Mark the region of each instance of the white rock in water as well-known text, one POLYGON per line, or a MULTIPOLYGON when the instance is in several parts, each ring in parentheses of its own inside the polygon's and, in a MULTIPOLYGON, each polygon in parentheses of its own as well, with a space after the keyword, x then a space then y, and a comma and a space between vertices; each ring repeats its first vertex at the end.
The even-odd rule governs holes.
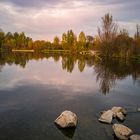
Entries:
POLYGON ((119 138, 121 140, 128 140, 131 134, 133 134, 132 130, 129 128, 121 124, 114 124, 113 127, 114 132, 117 138, 119 138))
POLYGON ((124 121, 125 120, 125 116, 121 113, 123 112, 118 112, 117 111, 116 116, 119 120, 124 121))
POLYGON ((138 108, 137 111, 140 112, 140 108, 138 108))
POLYGON ((65 110, 67 111, 62 112, 60 116, 55 120, 55 122, 59 127, 63 128, 72 127, 76 127, 78 120, 78 119, 75 113, 74 113, 70 111, 65 110))
POLYGON ((110 110, 106 111, 101 115, 101 117, 99 119, 100 122, 108 123, 111 124, 113 116, 113 112, 110 110))
POLYGON ((121 107, 114 107, 110 110, 112 110, 114 114, 114 117, 116 117, 117 113, 121 112, 122 113, 125 115, 127 114, 127 111, 121 107))
POLYGON ((135 135, 130 136, 130 140, 140 140, 140 135, 139 135, 133 134, 135 135))

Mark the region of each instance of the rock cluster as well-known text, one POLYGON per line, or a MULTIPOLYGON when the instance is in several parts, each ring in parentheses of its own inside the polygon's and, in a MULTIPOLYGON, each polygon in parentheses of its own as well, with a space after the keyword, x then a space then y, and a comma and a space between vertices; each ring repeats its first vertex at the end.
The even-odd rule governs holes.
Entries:
MULTIPOLYGON (((111 109, 106 111, 102 111, 102 113, 99 119, 100 122, 111 124, 112 123, 112 119, 115 118, 120 119, 118 120, 124 121, 125 117, 127 113, 125 109, 121 107, 114 107, 111 109)), ((65 110, 67 111, 62 112, 58 118, 54 121, 56 125, 60 127, 60 128, 64 128, 75 127, 77 126, 78 119, 76 114, 70 111, 69 111, 65 110)), ((121 140, 140 140, 140 135, 135 134, 134 135, 132 130, 126 126, 121 124, 113 124, 112 128, 113 128, 114 133, 117 138, 121 140)))
POLYGON ((127 113, 125 109, 121 107, 113 107, 112 109, 107 111, 103 111, 103 112, 100 118, 99 119, 100 122, 108 123, 111 124, 112 123, 112 119, 115 118, 120 119, 118 120, 124 121, 125 120, 125 116, 127 113))
MULTIPOLYGON (((113 107, 113 108, 107 111, 102 111, 102 113, 99 119, 100 122, 111 124, 112 123, 112 119, 115 118, 120 119, 118 120, 124 121, 125 119, 125 115, 126 117, 127 113, 125 109, 121 107, 113 107)), ((124 125, 120 124, 114 124, 112 128, 113 128, 114 133, 117 138, 121 140, 140 140, 140 135, 133 135, 132 136, 133 132, 131 129, 124 125)))

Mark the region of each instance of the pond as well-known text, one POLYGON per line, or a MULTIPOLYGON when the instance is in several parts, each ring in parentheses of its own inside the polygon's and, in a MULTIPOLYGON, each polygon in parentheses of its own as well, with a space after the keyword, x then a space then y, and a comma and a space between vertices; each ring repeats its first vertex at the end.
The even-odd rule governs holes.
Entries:
POLYGON ((132 129, 136 133, 140 134, 140 113, 135 111, 140 107, 140 63, 127 60, 120 60, 114 59, 110 60, 106 59, 99 60, 91 56, 63 54, 46 54, 22 53, 16 52, 18 53, 6 54, 1 54, 0 57, 0 140, 46 140, 66 140, 70 139, 75 140, 110 140, 115 139, 112 130, 112 125, 103 124, 97 121, 101 111, 106 110, 114 106, 121 106, 126 108, 128 112, 126 119, 123 123, 132 129), (78 117, 78 125, 76 129, 62 130, 58 129, 54 124, 54 121, 63 110, 70 110, 76 113, 78 117))

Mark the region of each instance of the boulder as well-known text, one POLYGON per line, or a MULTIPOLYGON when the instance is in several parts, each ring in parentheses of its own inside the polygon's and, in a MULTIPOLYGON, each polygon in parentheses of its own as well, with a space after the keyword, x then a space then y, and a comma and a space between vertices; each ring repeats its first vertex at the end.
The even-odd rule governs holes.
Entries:
POLYGON ((114 132, 117 138, 121 140, 128 140, 131 134, 133 134, 132 130, 129 128, 121 124, 114 124, 113 127, 114 132))
POLYGON ((127 113, 127 112, 124 108, 120 107, 114 107, 110 110, 112 110, 114 114, 114 117, 116 117, 117 113, 121 112, 122 114, 126 115, 127 113))
POLYGON ((108 123, 111 124, 113 116, 113 112, 110 110, 106 111, 101 115, 101 117, 99 119, 100 122, 108 123))
POLYGON ((59 117, 55 120, 55 124, 61 128, 76 127, 77 125, 78 119, 76 115, 76 114, 70 111, 65 110, 67 111, 62 112, 59 117))
POLYGON ((123 112, 118 112, 117 111, 116 116, 119 120, 124 121, 125 120, 125 116, 121 113, 123 112))
POLYGON ((140 135, 139 135, 133 134, 135 135, 130 136, 130 140, 140 140, 140 135))

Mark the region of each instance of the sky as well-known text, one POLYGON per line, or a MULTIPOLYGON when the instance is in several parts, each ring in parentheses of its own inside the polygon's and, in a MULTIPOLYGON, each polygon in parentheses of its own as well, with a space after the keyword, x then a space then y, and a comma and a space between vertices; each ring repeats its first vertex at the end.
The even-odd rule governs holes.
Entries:
POLYGON ((101 23, 101 18, 107 13, 112 14, 114 19, 118 24, 120 29, 125 28, 130 32, 130 35, 133 35, 136 29, 136 24, 140 24, 140 0, 0 0, 0 28, 5 32, 25 32, 25 34, 35 40, 39 39, 44 40, 48 40, 52 41, 55 35, 61 38, 62 33, 66 32, 67 30, 72 29, 77 36, 83 30, 87 35, 91 35, 93 36, 97 34, 97 27, 100 27, 101 23))

